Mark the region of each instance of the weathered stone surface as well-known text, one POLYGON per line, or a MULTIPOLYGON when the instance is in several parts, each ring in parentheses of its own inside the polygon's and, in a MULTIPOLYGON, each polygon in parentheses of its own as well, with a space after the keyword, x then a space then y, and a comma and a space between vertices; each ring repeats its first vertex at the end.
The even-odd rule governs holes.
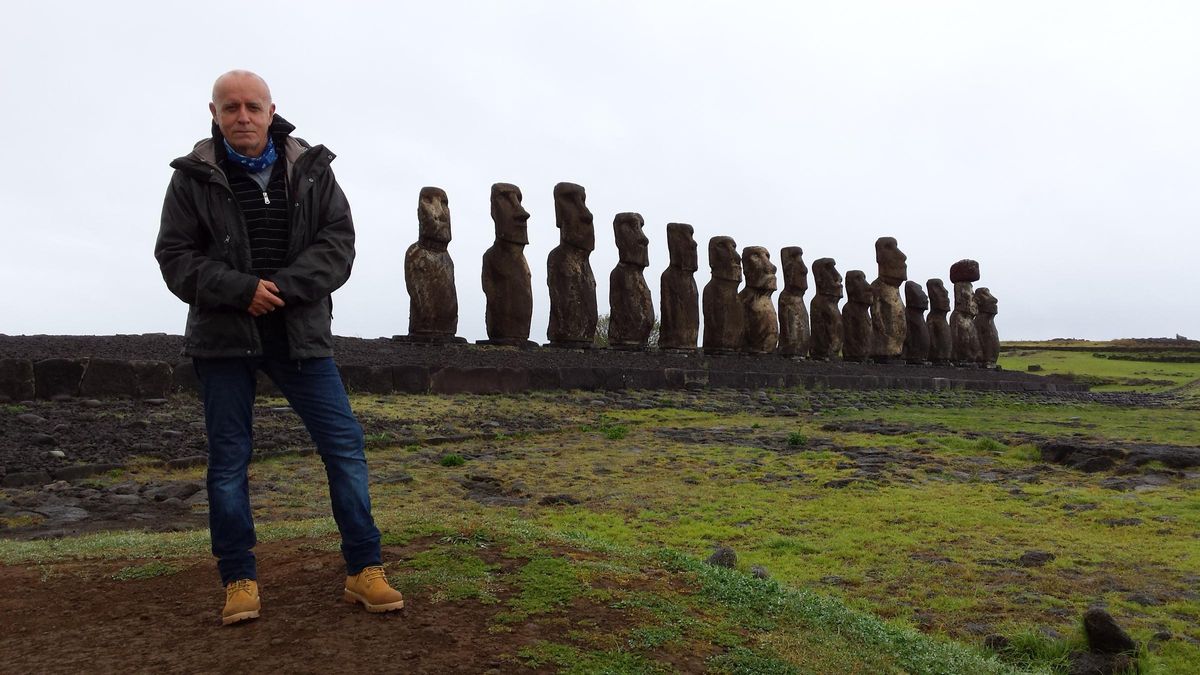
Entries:
POLYGON ((873 328, 870 313, 873 298, 872 289, 866 280, 865 273, 860 270, 851 270, 846 275, 845 283, 847 295, 847 302, 842 313, 843 331, 842 358, 848 361, 866 361, 870 355, 873 338, 873 328))
POLYGON ((745 322, 744 313, 738 297, 738 287, 742 278, 741 259, 736 249, 736 243, 731 237, 717 236, 710 239, 708 255, 712 278, 703 290, 704 337, 703 348, 706 353, 724 353, 741 350, 745 336, 745 322))
POLYGON ((843 329, 841 313, 839 309, 840 300, 844 294, 842 277, 836 269, 836 261, 831 258, 821 258, 813 262, 812 269, 817 293, 810 304, 811 328, 811 341, 810 356, 815 359, 829 359, 837 356, 841 353, 843 329))
POLYGON ((409 335, 421 339, 450 340, 455 337, 458 321, 458 307, 453 264, 448 248, 452 236, 447 194, 442 189, 435 187, 423 187, 420 192, 417 211, 419 228, 419 240, 408 248, 404 263, 405 283, 409 298, 409 335))
POLYGON ((706 561, 708 564, 732 569, 736 567, 737 556, 735 551, 730 547, 723 545, 719 545, 714 548, 714 551, 706 561))
POLYGON ((949 295, 941 280, 934 278, 926 282, 930 307, 926 320, 930 341, 929 360, 936 364, 945 364, 950 362, 952 351, 952 342, 947 316, 951 309, 949 295))
POLYGON ((491 187, 491 214, 495 227, 495 242, 483 255, 482 284, 486 299, 485 319, 488 342, 496 344, 513 344, 524 345, 528 342, 532 312, 531 273, 524 254, 524 247, 529 243, 527 229, 528 212, 523 208, 521 190, 513 184, 496 183, 491 187))
POLYGON ((963 282, 968 282, 972 283, 980 279, 980 270, 978 262, 970 259, 963 259, 953 264, 950 269, 950 280, 952 284, 963 282))
POLYGON ((985 286, 974 291, 974 297, 977 307, 978 313, 975 319, 975 328, 978 335, 980 348, 980 362, 986 365, 993 366, 997 363, 1000 343, 994 319, 997 313, 997 300, 985 286))
POLYGON ((1094 653, 1107 654, 1127 653, 1136 651, 1137 645, 1127 633, 1119 626, 1111 615, 1103 609, 1094 607, 1086 611, 1083 617, 1084 629, 1090 651, 1094 653))
POLYGON ((550 298, 550 311, 547 335, 551 346, 582 348, 593 346, 598 318, 595 279, 590 263, 590 255, 595 247, 593 216, 586 206, 584 188, 575 184, 563 182, 556 185, 553 191, 557 226, 560 231, 560 244, 550 252, 547 262, 547 280, 550 298))
POLYGON ((908 280, 905 284, 905 301, 906 335, 902 355, 903 359, 908 363, 917 364, 924 363, 930 360, 930 351, 931 341, 929 328, 924 314, 929 306, 929 299, 919 283, 908 280))
POLYGON ((135 393, 137 397, 145 399, 154 398, 162 398, 168 396, 174 388, 174 382, 171 364, 162 361, 142 360, 134 360, 129 362, 134 374, 136 384, 135 393))
POLYGON ((620 261, 610 274, 609 285, 610 317, 608 339, 609 346, 646 348, 654 323, 654 309, 651 294, 644 277, 644 270, 648 265, 648 240, 643 231, 644 220, 639 213, 619 213, 614 219, 614 230, 620 261))
POLYGON ((871 283, 872 295, 871 316, 873 333, 871 355, 885 361, 900 356, 904 346, 907 327, 903 304, 900 296, 899 287, 907 278, 907 257, 898 247, 895 239, 891 237, 880 237, 875 243, 878 277, 871 283))
POLYGON ((111 396, 134 397, 137 393, 136 378, 130 362, 116 359, 98 358, 91 358, 89 362, 79 385, 79 395, 89 397, 107 397, 111 396))
POLYGON ((783 268, 784 286, 778 301, 779 341, 778 351, 781 355, 797 357, 808 357, 811 341, 811 331, 809 315, 804 299, 804 295, 808 288, 808 269, 803 260, 803 251, 801 247, 786 247, 781 250, 781 263, 783 268))
POLYGON ((75 359, 53 358, 34 362, 35 386, 37 397, 46 399, 62 396, 78 396, 81 383, 87 367, 88 359, 75 359))
POLYGON ((747 286, 738 295, 745 317, 745 334, 743 349, 748 353, 762 354, 774 352, 778 346, 779 332, 779 322, 771 297, 777 288, 777 269, 770 259, 769 252, 765 247, 751 246, 743 249, 742 262, 747 286))
POLYGON ((666 226, 670 264, 660 277, 660 333, 658 345, 660 349, 694 350, 697 346, 699 323, 699 296, 694 274, 698 268, 697 244, 694 239, 694 231, 691 225, 680 223, 671 223, 666 226))
POLYGON ((0 360, 0 399, 6 399, 16 401, 33 399, 36 395, 34 369, 33 362, 26 359, 17 359, 8 358, 0 360))
POLYGON ((952 346, 951 360, 959 364, 974 364, 980 361, 980 347, 979 336, 975 326, 975 318, 978 313, 971 282, 962 281, 954 283, 955 306, 949 321, 952 346))

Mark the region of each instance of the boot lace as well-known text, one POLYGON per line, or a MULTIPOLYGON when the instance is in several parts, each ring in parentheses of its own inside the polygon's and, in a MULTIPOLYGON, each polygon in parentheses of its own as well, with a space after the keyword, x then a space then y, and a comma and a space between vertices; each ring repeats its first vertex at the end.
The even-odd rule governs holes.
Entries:
POLYGON ((378 580, 383 580, 386 584, 386 574, 384 568, 381 566, 373 566, 366 568, 362 571, 363 579, 366 583, 370 584, 378 580))
POLYGON ((227 590, 227 597, 231 597, 239 592, 250 594, 251 592, 253 581, 248 579, 240 579, 230 583, 226 590, 227 590))

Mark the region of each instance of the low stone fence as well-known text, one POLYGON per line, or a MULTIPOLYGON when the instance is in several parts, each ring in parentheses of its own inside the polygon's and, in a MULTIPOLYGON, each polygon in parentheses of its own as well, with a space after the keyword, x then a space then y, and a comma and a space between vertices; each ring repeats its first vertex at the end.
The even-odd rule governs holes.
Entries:
MULTIPOLYGON (((918 367, 894 366, 895 374, 879 374, 879 368, 864 368, 860 375, 848 364, 835 373, 751 372, 697 368, 513 367, 469 367, 409 365, 379 366, 350 364, 339 366, 347 390, 360 393, 469 394, 511 393, 532 390, 578 389, 585 390, 730 388, 739 389, 801 388, 946 390, 953 389, 1008 391, 1087 391, 1087 386, 990 370, 962 369, 953 377, 935 376, 918 367)), ((190 361, 177 363, 99 358, 55 358, 36 361, 0 358, 0 400, 12 401, 74 397, 92 398, 123 397, 146 399, 162 398, 179 391, 197 391, 197 382, 190 361)), ((260 376, 260 391, 267 394, 277 391, 267 378, 260 376)))

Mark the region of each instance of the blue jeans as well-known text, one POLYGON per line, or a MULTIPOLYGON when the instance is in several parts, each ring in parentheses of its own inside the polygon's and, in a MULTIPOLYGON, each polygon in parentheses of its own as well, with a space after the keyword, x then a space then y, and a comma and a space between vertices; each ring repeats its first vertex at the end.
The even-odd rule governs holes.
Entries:
POLYGON ((344 387, 332 358, 294 360, 269 357, 251 358, 192 359, 201 387, 209 449, 207 486, 212 553, 217 558, 222 585, 238 579, 257 579, 253 549, 256 539, 249 497, 248 469, 253 446, 252 427, 257 375, 260 368, 274 381, 304 423, 325 465, 333 514, 342 539, 341 549, 350 575, 359 573, 364 567, 381 564, 380 535, 371 515, 363 432, 350 407, 344 387))

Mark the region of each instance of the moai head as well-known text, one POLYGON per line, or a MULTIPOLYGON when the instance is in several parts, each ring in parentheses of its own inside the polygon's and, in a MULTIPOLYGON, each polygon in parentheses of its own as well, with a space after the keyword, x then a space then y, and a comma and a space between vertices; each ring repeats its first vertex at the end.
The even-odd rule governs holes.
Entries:
POLYGON ((858 270, 852 270, 846 273, 845 282, 846 290, 849 302, 864 304, 870 305, 873 301, 873 293, 869 283, 867 282, 865 272, 858 270))
POLYGON ((698 247, 694 237, 694 230, 691 225, 680 223, 669 223, 667 227, 667 235, 670 266, 680 269, 686 272, 694 272, 698 270, 698 247))
POLYGON ((808 290, 808 269, 803 260, 803 251, 801 247, 792 246, 781 249, 781 259, 785 288, 802 294, 808 290))
POLYGON ((917 282, 913 281, 907 281, 904 286, 905 292, 905 307, 917 309, 923 311, 928 309, 930 305, 929 299, 925 292, 917 282))
POLYGON ((968 259, 964 259, 952 264, 950 271, 950 280, 953 283, 966 282, 974 282, 980 280, 980 271, 978 262, 968 259))
POLYGON ((708 250, 709 263, 713 278, 737 282, 741 282, 742 276, 741 259, 736 250, 736 244, 733 238, 726 236, 717 236, 710 239, 708 250))
POLYGON ((977 310, 979 314, 988 314, 993 315, 997 314, 997 299, 991 294, 989 289, 985 287, 974 290, 974 299, 977 306, 977 310))
POLYGON ((836 269, 836 261, 831 258, 820 258, 813 262, 812 269, 817 294, 839 299, 844 296, 843 279, 836 269))
POLYGON ((420 192, 418 208, 419 238, 424 243, 448 244, 451 240, 451 226, 447 195, 441 188, 433 187, 423 187, 420 192))
POLYGON ((888 237, 881 237, 875 242, 876 256, 879 278, 890 285, 898 287, 901 283, 907 279, 907 257, 897 246, 896 238, 888 237))
POLYGON ((522 192, 515 184, 497 183, 492 186, 491 193, 491 215, 494 222, 497 241, 503 241, 524 246, 529 243, 527 228, 528 213, 522 206, 522 192))
POLYGON ((640 214, 629 212, 616 214, 613 225, 620 262, 645 269, 649 265, 648 256, 648 239, 643 231, 644 220, 640 214))
POLYGON ((955 304, 954 311, 967 314, 968 316, 975 317, 978 313, 978 307, 969 282, 960 282, 954 284, 955 304))
POLYGON ((742 262, 747 287, 756 289, 773 291, 777 289, 777 269, 770 259, 768 250, 764 247, 752 246, 743 249, 742 262))
POLYGON ((585 205, 586 194, 583 187, 572 183, 563 182, 556 184, 553 191, 556 219, 556 225, 560 230, 560 242, 589 252, 595 250, 595 238, 592 214, 585 205))
POLYGON ((926 285, 930 306, 933 311, 948 312, 951 308, 949 294, 943 283, 940 279, 935 278, 927 280, 926 285))

